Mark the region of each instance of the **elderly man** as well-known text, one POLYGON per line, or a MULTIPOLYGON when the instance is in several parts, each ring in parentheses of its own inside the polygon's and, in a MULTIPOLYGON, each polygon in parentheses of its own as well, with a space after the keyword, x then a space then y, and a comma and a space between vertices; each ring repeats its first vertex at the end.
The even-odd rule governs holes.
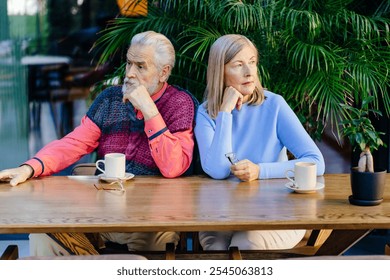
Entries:
MULTIPOLYGON (((175 62, 175 51, 173 45, 164 35, 151 31, 136 34, 132 39, 127 54, 126 75, 123 86, 114 86, 106 89, 97 97, 82 120, 80 125, 63 138, 50 143, 37 153, 33 158, 16 168, 0 171, 0 180, 10 180, 10 184, 14 186, 32 177, 50 175, 59 171, 74 163, 84 155, 97 149, 98 157, 103 158, 106 153, 124 153, 126 157, 126 172, 145 175, 162 175, 169 178, 181 176, 191 165, 194 144, 193 129, 197 101, 186 91, 170 85, 167 82, 175 62)), ((99 240, 127 245, 128 250, 164 250, 166 242, 178 243, 179 235, 174 232, 160 232, 158 233, 100 233, 99 240)), ((30 254, 43 256, 56 255, 81 254, 62 244, 70 242, 67 238, 82 242, 88 241, 85 235, 73 236, 62 235, 30 234, 30 254)), ((94 253, 93 247, 87 252, 94 253)))

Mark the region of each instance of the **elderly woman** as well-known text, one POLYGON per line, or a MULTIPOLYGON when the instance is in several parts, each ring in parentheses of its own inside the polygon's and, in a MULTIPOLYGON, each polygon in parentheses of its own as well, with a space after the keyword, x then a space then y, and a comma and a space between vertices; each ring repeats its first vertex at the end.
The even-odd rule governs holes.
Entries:
MULTIPOLYGON (((205 102, 199 107, 196 118, 195 134, 199 149, 202 168, 210 176, 215 179, 224 179, 232 175, 244 181, 273 178, 284 178, 286 170, 293 169, 295 163, 299 161, 312 162, 317 164, 317 175, 323 175, 325 167, 324 160, 320 151, 282 96, 263 89, 258 76, 258 51, 252 42, 244 36, 231 34, 220 37, 212 46, 210 50, 207 75, 207 86, 205 92, 205 102), (295 159, 287 161, 280 161, 279 156, 285 146, 294 155, 295 159), (233 165, 229 162, 225 155, 232 152, 237 156, 233 165)), ((257 249, 286 249, 294 247, 304 236, 306 230, 271 230, 269 231, 222 232, 200 232, 199 237, 202 247, 206 250, 225 250, 232 246, 237 246, 242 250, 257 249)))

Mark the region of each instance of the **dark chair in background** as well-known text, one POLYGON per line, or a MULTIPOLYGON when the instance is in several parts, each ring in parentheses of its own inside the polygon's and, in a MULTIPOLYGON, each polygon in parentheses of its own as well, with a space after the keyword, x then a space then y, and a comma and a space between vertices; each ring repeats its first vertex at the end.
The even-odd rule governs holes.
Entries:
POLYGON ((58 121, 57 117, 58 115, 54 101, 57 99, 57 95, 64 94, 66 93, 60 90, 65 87, 64 86, 65 77, 70 66, 66 63, 62 64, 40 65, 28 65, 28 94, 31 111, 31 129, 40 132, 41 128, 41 106, 43 102, 48 102, 50 106, 50 110, 54 125, 56 129, 57 136, 59 136, 58 121))
POLYGON ((94 84, 102 79, 113 68, 109 62, 96 68, 88 67, 72 67, 72 65, 61 63, 60 64, 42 65, 33 65, 29 66, 28 76, 29 94, 29 101, 31 108, 32 123, 31 128, 39 132, 41 128, 40 124, 41 106, 42 102, 48 102, 50 106, 50 110, 52 118, 56 131, 57 136, 59 139, 74 129, 73 118, 73 107, 74 101, 81 99, 87 99, 94 84))

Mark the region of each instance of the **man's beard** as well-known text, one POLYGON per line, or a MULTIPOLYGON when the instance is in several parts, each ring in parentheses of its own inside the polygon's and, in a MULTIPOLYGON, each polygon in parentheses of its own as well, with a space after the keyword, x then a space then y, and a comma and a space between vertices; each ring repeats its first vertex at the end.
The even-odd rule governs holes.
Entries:
MULTIPOLYGON (((122 92, 124 95, 126 91, 128 86, 127 83, 131 84, 130 85, 130 87, 136 87, 140 85, 138 81, 136 80, 131 80, 127 78, 125 78, 122 87, 122 92)), ((157 91, 159 84, 159 80, 156 78, 149 86, 145 86, 149 94, 149 95, 153 95, 157 91)))

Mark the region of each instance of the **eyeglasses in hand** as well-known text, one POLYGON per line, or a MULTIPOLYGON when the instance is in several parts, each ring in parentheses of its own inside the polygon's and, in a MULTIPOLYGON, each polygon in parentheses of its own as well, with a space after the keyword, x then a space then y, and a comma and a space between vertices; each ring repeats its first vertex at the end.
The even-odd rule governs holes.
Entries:
POLYGON ((236 154, 232 152, 228 153, 225 154, 225 155, 232 165, 234 165, 239 161, 236 157, 236 154))

